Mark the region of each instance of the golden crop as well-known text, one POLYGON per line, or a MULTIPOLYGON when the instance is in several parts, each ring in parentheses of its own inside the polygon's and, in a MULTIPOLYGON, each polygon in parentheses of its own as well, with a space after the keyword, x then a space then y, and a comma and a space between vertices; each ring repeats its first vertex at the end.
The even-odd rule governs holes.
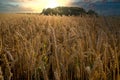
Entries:
POLYGON ((120 23, 120 17, 89 17, 61 16, 49 16, 29 14, 0 14, 0 80, 119 80, 120 78, 120 23))

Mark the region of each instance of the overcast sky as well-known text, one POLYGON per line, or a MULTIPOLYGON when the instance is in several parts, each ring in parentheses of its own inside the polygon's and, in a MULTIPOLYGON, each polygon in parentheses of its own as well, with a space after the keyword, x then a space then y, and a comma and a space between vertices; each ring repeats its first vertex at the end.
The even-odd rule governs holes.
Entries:
POLYGON ((50 7, 52 7, 52 5, 57 6, 57 5, 60 6, 76 6, 85 8, 86 10, 91 9, 95 10, 99 13, 105 15, 120 15, 120 0, 0 0, 0 12, 3 13, 15 13, 24 12, 22 13, 31 12, 29 13, 34 12, 41 12, 43 8, 50 7))

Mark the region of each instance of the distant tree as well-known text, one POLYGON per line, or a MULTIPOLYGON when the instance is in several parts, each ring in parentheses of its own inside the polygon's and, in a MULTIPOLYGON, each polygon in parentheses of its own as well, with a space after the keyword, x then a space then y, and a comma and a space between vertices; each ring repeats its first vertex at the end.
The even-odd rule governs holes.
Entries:
POLYGON ((54 8, 51 8, 43 9, 42 14, 47 15, 63 15, 70 16, 68 15, 73 16, 71 15, 77 16, 81 15, 82 17, 84 14, 93 15, 97 15, 97 13, 95 11, 91 10, 90 9, 87 13, 85 10, 85 9, 78 7, 58 7, 54 8))
POLYGON ((42 13, 44 13, 46 15, 52 14, 52 9, 50 8, 46 8, 48 9, 43 9, 42 13))
POLYGON ((90 10, 86 13, 91 16, 91 15, 98 16, 98 15, 95 11, 91 10, 90 10))

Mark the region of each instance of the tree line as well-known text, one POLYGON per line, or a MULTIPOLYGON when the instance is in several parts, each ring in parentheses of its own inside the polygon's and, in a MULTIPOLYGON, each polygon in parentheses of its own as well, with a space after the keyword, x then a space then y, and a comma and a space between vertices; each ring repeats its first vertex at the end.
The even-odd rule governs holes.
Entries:
POLYGON ((94 10, 90 10, 86 11, 85 9, 78 7, 58 7, 54 8, 51 8, 43 9, 42 14, 47 15, 60 15, 73 16, 71 15, 77 16, 82 15, 80 16, 87 15, 92 15, 97 16, 98 15, 94 10))

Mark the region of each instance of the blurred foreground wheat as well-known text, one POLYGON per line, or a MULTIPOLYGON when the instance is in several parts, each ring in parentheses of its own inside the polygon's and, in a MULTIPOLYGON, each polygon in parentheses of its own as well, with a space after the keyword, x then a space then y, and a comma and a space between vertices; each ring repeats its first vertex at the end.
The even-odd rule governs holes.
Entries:
POLYGON ((68 16, 70 17, 64 16, 49 16, 39 15, 17 14, 1 14, 0 19, 0 80, 120 80, 120 35, 120 17, 97 17, 99 18, 91 17, 80 17, 68 16))

